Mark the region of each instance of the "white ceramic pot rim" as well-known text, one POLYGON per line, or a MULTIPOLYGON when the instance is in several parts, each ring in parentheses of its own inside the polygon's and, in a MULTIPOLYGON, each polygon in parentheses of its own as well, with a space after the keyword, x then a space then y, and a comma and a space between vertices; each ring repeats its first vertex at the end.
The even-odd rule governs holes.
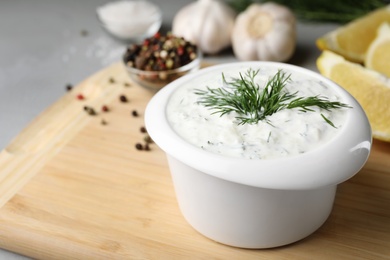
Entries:
POLYGON ((370 152, 372 140, 369 122, 363 110, 357 101, 341 87, 317 73, 304 68, 284 63, 254 61, 256 62, 240 62, 217 65, 202 69, 182 77, 169 84, 157 93, 148 104, 145 114, 145 123, 149 134, 157 145, 168 154, 188 165, 198 170, 216 177, 241 184, 258 187, 273 189, 293 190, 314 189, 330 185, 336 185, 350 178, 362 168, 366 161, 370 152), (197 76, 216 70, 239 66, 270 66, 302 73, 319 80, 332 87, 343 97, 344 102, 353 107, 348 112, 345 124, 338 135, 324 145, 312 151, 295 156, 265 160, 255 160, 227 157, 203 150, 182 139, 171 127, 166 116, 166 106, 172 93, 185 82, 195 80, 197 76))

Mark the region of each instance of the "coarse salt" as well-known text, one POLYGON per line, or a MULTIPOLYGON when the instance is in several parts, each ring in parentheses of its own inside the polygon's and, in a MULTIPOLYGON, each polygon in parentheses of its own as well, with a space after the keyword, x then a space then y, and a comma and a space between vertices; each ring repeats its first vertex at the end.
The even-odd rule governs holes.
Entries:
POLYGON ((100 20, 105 28, 116 37, 124 39, 133 39, 146 38, 151 36, 157 32, 160 29, 162 21, 162 14, 160 8, 154 4, 147 1, 136 1, 120 0, 122 1, 111 2, 97 8, 97 13, 100 20))

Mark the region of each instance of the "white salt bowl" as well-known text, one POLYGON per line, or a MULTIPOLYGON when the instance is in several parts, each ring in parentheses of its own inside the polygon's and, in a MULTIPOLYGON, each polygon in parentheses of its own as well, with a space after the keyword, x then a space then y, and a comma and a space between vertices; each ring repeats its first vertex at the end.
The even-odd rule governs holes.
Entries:
POLYGON ((110 34, 119 39, 123 40, 127 40, 135 42, 141 42, 146 38, 153 36, 160 29, 162 22, 162 11, 157 5, 149 1, 133 0, 119 0, 106 3, 104 5, 97 7, 97 16, 103 28, 105 28, 110 34))
POLYGON ((240 62, 213 66, 185 76, 171 83, 157 93, 148 104, 145 116, 146 127, 154 142, 166 153, 178 203, 184 217, 193 228, 208 238, 227 245, 245 248, 269 248, 290 244, 306 237, 314 232, 325 222, 332 211, 337 185, 354 176, 364 165, 369 155, 372 143, 371 128, 363 109, 351 95, 335 83, 312 71, 291 65, 271 62, 240 62), (250 160, 219 155, 201 149, 182 139, 172 128, 167 120, 166 109, 172 93, 184 83, 192 81, 197 84, 198 77, 207 73, 215 73, 218 78, 221 70, 239 66, 274 66, 278 68, 303 73, 307 76, 321 81, 337 91, 341 96, 344 102, 353 108, 348 110, 345 123, 338 134, 328 142, 313 150, 296 156, 265 160, 250 160))

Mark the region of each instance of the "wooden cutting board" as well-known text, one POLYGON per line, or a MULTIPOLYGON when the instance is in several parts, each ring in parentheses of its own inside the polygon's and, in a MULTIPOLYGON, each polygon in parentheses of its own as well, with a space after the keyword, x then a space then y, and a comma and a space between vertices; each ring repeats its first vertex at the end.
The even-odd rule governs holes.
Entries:
POLYGON ((35 258, 48 259, 274 259, 390 259, 390 143, 374 142, 372 153, 365 167, 353 178, 339 186, 333 212, 325 224, 311 236, 294 244, 274 249, 258 250, 247 250, 222 245, 202 236, 188 225, 179 211, 164 153, 153 143, 150 151, 135 150, 135 144, 143 141, 146 134, 141 132, 144 109, 152 94, 131 82, 122 65, 118 63, 88 78, 64 96, 40 115, 0 153, 0 247, 35 258), (90 115, 84 110, 85 106, 94 108, 98 115, 90 115), (125 104, 118 99, 123 94, 129 99, 125 104), (102 105, 108 105, 109 112, 101 112, 102 105), (132 116, 133 110, 138 110, 139 117, 132 116), (85 96, 84 101, 77 98, 78 94, 85 96))

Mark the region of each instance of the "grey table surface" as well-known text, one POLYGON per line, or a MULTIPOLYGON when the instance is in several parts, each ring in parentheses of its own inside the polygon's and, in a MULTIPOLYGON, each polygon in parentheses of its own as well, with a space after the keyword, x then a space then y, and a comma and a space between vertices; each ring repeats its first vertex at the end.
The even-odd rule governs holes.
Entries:
MULTIPOLYGON (((119 61, 128 43, 119 41, 113 38, 104 31, 97 20, 95 8, 109 1, 101 0, 70 0, 66 1, 54 0, 0 0, 0 149, 4 149, 29 123, 34 118, 63 95, 67 84, 75 85, 85 78, 114 62, 119 61)), ((315 39, 336 27, 336 24, 300 23, 297 28, 297 47, 294 55, 289 62, 312 70, 317 71, 315 62, 320 53, 315 44, 315 39)), ((163 24, 161 30, 166 31, 170 30, 174 15, 192 0, 149 0, 159 6, 163 13, 163 24)), ((227 50, 218 55, 204 57, 208 62, 215 63, 237 62, 231 50, 227 50)), ((4 250, 0 250, 0 259, 30 259, 4 250)))

